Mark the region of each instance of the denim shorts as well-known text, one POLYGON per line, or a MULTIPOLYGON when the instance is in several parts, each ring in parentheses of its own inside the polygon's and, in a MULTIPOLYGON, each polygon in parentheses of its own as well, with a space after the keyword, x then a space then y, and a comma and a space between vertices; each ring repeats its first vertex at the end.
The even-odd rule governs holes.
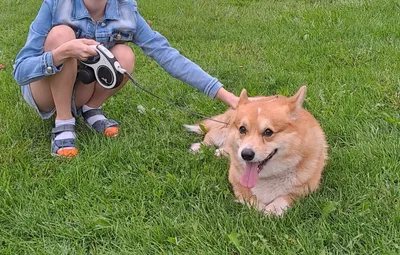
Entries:
MULTIPOLYGON (((34 109, 38 112, 39 116, 43 119, 48 119, 52 117, 55 114, 56 110, 54 107, 50 112, 44 112, 40 111, 32 95, 30 85, 24 85, 26 86, 21 86, 21 92, 23 97, 28 104, 34 109)), ((71 112, 74 117, 77 118, 81 116, 81 108, 77 109, 75 103, 75 87, 74 87, 71 100, 71 112)))

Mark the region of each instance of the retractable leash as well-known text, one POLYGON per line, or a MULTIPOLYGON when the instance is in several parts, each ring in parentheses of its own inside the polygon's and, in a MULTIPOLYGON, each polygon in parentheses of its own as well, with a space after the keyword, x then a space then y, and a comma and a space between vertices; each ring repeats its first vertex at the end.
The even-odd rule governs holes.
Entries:
POLYGON ((93 82, 97 80, 99 84, 103 87, 107 89, 112 89, 118 87, 121 83, 123 79, 123 74, 118 71, 121 67, 119 63, 111 52, 106 48, 102 45, 91 45, 92 48, 97 51, 97 55, 89 58, 85 61, 80 61, 81 64, 78 69, 78 79, 82 81, 85 85, 93 82))
POLYGON ((228 123, 214 119, 178 106, 172 103, 167 100, 160 97, 148 90, 137 82, 126 70, 121 67, 119 63, 111 52, 106 48, 102 45, 92 45, 91 47, 97 51, 98 55, 89 59, 85 61, 80 61, 81 65, 78 70, 78 78, 85 84, 89 84, 96 80, 103 87, 107 89, 111 89, 115 88, 119 86, 123 80, 124 75, 130 79, 132 83, 145 92, 169 105, 173 106, 178 109, 184 112, 206 119, 227 125, 228 123))

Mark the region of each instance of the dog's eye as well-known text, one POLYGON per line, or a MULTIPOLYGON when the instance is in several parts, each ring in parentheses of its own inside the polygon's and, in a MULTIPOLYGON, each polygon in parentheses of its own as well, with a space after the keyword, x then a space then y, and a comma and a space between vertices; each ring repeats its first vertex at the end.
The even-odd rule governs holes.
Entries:
POLYGON ((267 129, 263 132, 263 136, 268 137, 272 136, 274 132, 270 129, 269 128, 267 129))
POLYGON ((239 129, 240 134, 245 134, 247 131, 245 127, 244 126, 240 126, 239 129))

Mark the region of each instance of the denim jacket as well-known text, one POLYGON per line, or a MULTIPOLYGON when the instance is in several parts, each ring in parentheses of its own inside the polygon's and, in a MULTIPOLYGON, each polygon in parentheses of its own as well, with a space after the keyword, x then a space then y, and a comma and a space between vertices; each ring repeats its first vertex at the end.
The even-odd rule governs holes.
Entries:
POLYGON ((62 66, 54 66, 51 52, 44 52, 44 43, 47 35, 52 27, 59 25, 68 25, 74 30, 77 38, 89 38, 104 44, 106 48, 111 48, 118 43, 132 42, 138 46, 172 76, 198 89, 213 99, 222 85, 216 78, 212 77, 197 65, 183 56, 171 46, 165 37, 152 29, 138 12, 136 0, 108 0, 104 17, 99 22, 95 22, 90 15, 82 0, 44 0, 36 18, 31 25, 26 43, 17 56, 15 61, 13 75, 18 84, 22 86, 51 75, 61 72, 62 66))

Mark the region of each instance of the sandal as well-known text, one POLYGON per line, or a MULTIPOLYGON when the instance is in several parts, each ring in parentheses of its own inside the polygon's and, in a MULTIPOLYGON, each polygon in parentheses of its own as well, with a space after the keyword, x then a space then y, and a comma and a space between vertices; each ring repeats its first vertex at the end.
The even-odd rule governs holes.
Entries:
POLYGON ((55 140, 56 136, 62 133, 63 132, 70 132, 74 133, 75 137, 76 137, 75 132, 75 125, 66 124, 66 125, 59 126, 52 129, 51 134, 52 132, 51 139, 51 153, 53 156, 62 157, 66 157, 71 158, 77 155, 78 153, 78 149, 77 149, 75 144, 76 142, 76 138, 63 139, 57 140, 55 140))
POLYGON ((97 132, 101 134, 103 134, 108 137, 114 137, 118 135, 119 131, 119 125, 116 121, 111 119, 107 119, 104 113, 101 109, 91 109, 87 111, 82 113, 84 119, 86 124, 97 132), (98 120, 91 125, 86 121, 91 117, 95 116, 97 115, 103 115, 106 119, 104 119, 98 120))

